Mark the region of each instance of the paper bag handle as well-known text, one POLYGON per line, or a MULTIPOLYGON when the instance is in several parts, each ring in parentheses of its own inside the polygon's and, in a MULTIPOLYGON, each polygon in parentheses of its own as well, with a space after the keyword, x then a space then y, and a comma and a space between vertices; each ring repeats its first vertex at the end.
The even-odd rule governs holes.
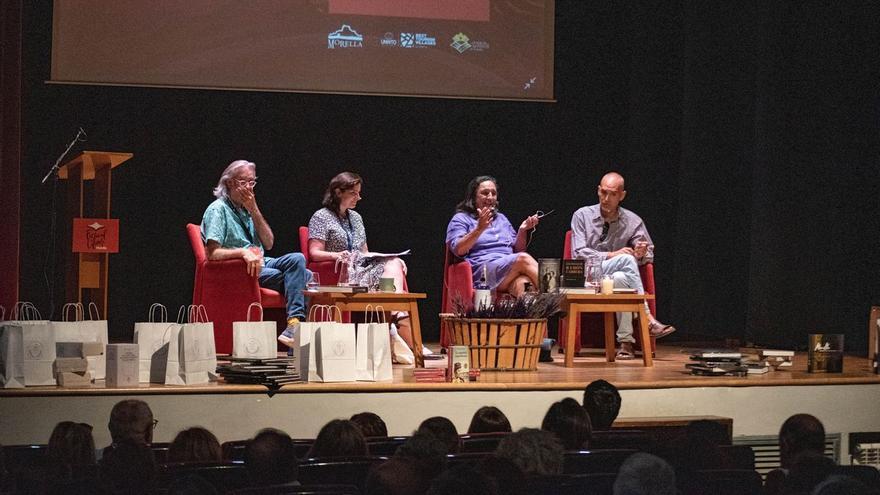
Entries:
POLYGON ((5 321, 5 317, 6 311, 4 306, 2 305, 0 305, 0 321, 5 321))
POLYGON ((76 322, 83 321, 83 307, 81 303, 67 303, 62 306, 62 322, 76 322), (69 312, 71 308, 74 310, 74 314, 73 319, 69 319, 69 312))
POLYGON ((331 318, 327 321, 334 321, 338 323, 342 323, 342 316, 341 311, 338 306, 334 305, 328 306, 329 318, 331 318), (336 318, 333 317, 335 311, 336 318))
POLYGON ((377 320, 376 323, 387 323, 386 314, 384 310, 384 307, 380 305, 377 305, 375 309, 376 309, 376 316, 377 320))
POLYGON ((101 318, 100 311, 96 303, 90 302, 88 306, 89 319, 95 321, 100 320, 101 318))
POLYGON ((255 321, 263 321, 264 314, 262 305, 258 302, 253 302, 248 306, 247 313, 247 320, 245 320, 249 322, 251 321, 250 316, 251 318, 251 308, 255 307, 259 309, 259 319, 255 321))
POLYGON ((154 313, 156 309, 159 309, 160 311, 159 315, 162 321, 157 321, 165 324, 167 321, 167 308, 163 305, 159 303, 153 303, 150 307, 148 316, 148 320, 151 324, 157 322, 154 317, 154 313))
POLYGON ((208 323, 209 321, 205 306, 203 305, 190 305, 188 308, 188 323, 208 323))
POLYGON ((31 302, 18 301, 14 306, 10 318, 13 320, 30 321, 37 320, 41 320, 42 318, 41 314, 31 302))
POLYGON ((187 323, 188 309, 186 305, 181 305, 179 309, 176 321, 178 324, 182 324, 187 323))

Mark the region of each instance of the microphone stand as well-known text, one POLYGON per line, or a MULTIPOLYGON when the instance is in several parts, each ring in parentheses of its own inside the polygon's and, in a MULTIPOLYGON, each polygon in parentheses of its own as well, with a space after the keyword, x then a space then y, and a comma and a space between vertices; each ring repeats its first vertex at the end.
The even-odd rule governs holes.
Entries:
POLYGON ((65 150, 56 160, 53 166, 49 170, 42 180, 40 184, 45 184, 51 176, 55 176, 60 168, 59 165, 66 156, 70 151, 77 141, 80 141, 80 137, 85 135, 84 130, 80 127, 75 137, 70 143, 65 150))

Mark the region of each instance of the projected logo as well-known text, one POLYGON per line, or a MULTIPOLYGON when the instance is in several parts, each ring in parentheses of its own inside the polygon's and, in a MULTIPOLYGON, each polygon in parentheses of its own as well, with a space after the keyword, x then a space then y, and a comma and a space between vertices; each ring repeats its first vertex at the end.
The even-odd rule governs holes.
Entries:
POLYGON ((328 49, 347 48, 363 48, 363 35, 358 33, 347 24, 343 24, 341 28, 328 34, 328 49))
POLYGON ((436 46, 436 38, 428 36, 426 33, 401 33, 400 38, 400 46, 406 48, 436 46))
POLYGON ((464 53, 466 51, 483 51, 489 49, 489 43, 485 41, 479 41, 473 40, 463 33, 461 32, 453 36, 450 46, 460 53, 464 53))
POLYGON ((394 47, 398 46, 398 41, 393 33, 387 31, 380 40, 380 46, 389 47, 394 47))

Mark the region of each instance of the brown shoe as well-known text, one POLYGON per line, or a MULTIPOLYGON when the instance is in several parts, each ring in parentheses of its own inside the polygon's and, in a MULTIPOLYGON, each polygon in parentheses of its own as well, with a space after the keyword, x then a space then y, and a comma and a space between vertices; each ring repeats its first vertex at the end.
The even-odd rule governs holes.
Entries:
POLYGON ((630 360, 634 359, 635 355, 633 343, 627 342, 621 342, 618 350, 615 357, 616 360, 630 360))
POLYGON ((656 338, 662 338, 671 334, 677 330, 671 325, 667 325, 662 323, 655 319, 652 319, 649 323, 649 333, 651 337, 656 338))

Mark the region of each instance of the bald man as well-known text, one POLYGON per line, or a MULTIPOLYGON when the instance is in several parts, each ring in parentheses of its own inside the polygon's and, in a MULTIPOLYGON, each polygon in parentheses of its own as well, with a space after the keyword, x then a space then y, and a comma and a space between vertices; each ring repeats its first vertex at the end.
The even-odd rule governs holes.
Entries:
MULTIPOLYGON (((613 277, 615 287, 633 288, 641 295, 644 290, 638 266, 653 261, 653 244, 642 219, 633 212, 619 206, 626 196, 624 178, 616 172, 609 172, 603 176, 598 187, 599 204, 581 208, 575 212, 571 220, 572 238, 572 257, 601 265, 602 274, 613 277)), ((619 346, 616 359, 626 360, 634 358, 632 313, 617 313, 617 339, 619 346)), ((652 316, 646 304, 650 335, 657 338, 665 337, 675 331, 674 327, 661 323, 652 316)))

